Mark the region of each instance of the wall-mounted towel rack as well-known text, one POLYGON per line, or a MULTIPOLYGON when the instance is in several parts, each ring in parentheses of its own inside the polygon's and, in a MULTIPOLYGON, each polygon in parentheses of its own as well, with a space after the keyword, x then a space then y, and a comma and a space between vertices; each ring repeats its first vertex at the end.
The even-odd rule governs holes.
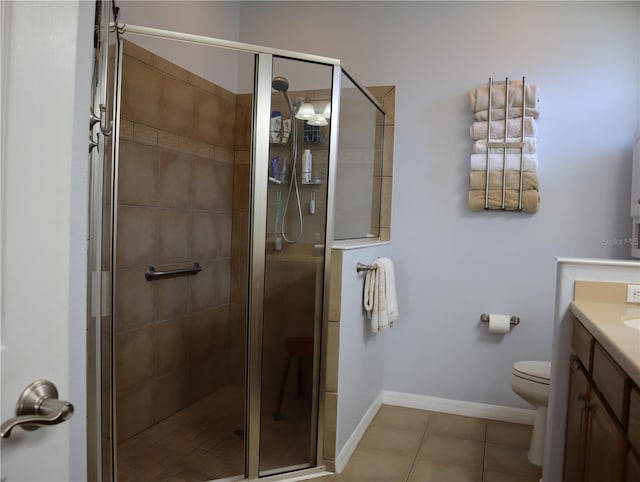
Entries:
POLYGON ((148 266, 145 271, 145 278, 147 281, 151 281, 164 278, 170 278, 174 277, 195 275, 202 270, 201 266, 196 261, 191 267, 183 269, 168 271, 156 271, 154 266, 148 266))
POLYGON ((522 194, 523 172, 523 164, 526 109, 526 78, 522 76, 522 101, 521 124, 521 142, 507 142, 508 132, 509 108, 509 78, 505 78, 505 92, 504 141, 496 143, 490 142, 491 136, 490 132, 492 111, 493 79, 489 77, 489 103, 487 127, 487 159, 485 193, 485 209, 489 209, 489 149, 496 147, 503 149, 503 169, 501 210, 505 210, 506 192, 506 177, 507 171, 506 164, 507 148, 520 148, 519 190, 518 191, 518 210, 522 211, 522 194))
POLYGON ((371 265, 365 264, 358 262, 356 267, 356 271, 359 273, 365 271, 375 270, 376 268, 375 266, 371 265))
POLYGON ((491 210, 537 212, 539 202, 537 168, 537 156, 535 148, 535 121, 539 114, 537 107, 537 84, 528 84, 525 76, 520 80, 511 80, 507 77, 504 81, 494 82, 493 78, 488 78, 488 85, 474 89, 469 93, 475 122, 471 125, 471 136, 474 141, 474 149, 471 158, 471 171, 469 181, 469 207, 474 211, 491 210))

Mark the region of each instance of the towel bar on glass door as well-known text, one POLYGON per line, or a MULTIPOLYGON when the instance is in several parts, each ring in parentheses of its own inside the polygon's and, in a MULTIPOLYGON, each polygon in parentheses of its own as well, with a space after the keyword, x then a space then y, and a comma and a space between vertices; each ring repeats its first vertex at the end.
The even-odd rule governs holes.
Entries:
POLYGON ((199 263, 195 262, 190 268, 168 271, 156 271, 153 266, 148 266, 145 271, 145 279, 148 281, 152 281, 164 278, 170 278, 174 277, 195 275, 202 270, 199 263))
POLYGON ((358 262, 356 267, 356 271, 359 273, 365 271, 375 270, 376 268, 375 266, 371 265, 369 265, 358 262))

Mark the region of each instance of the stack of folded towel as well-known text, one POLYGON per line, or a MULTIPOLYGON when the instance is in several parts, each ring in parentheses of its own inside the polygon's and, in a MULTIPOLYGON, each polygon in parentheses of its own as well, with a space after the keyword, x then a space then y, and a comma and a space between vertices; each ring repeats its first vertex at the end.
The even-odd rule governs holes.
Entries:
POLYGON ((527 212, 537 212, 539 203, 537 169, 536 134, 536 120, 539 116, 538 105, 538 89, 536 84, 526 84, 523 97, 522 80, 509 81, 508 104, 507 106, 506 82, 493 82, 491 103, 489 107, 489 86, 477 88, 469 93, 474 119, 470 129, 470 135, 474 142, 470 162, 469 189, 469 206, 472 211, 479 211, 485 209, 485 192, 488 171, 489 178, 488 189, 488 209, 502 209, 503 193, 503 181, 505 185, 504 206, 505 210, 517 210, 520 197, 520 174, 522 169, 522 211, 527 212), (524 147, 490 148, 488 142, 524 143, 524 147), (523 131, 523 101, 524 103, 524 134, 523 131), (489 123, 489 109, 491 113, 491 122, 489 123), (508 117, 505 127, 505 113, 508 117))

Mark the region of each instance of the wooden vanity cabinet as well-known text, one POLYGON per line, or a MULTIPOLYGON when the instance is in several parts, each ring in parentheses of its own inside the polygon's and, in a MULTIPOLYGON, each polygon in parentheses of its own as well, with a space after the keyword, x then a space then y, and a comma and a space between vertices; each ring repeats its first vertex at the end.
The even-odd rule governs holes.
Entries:
POLYGON ((640 455, 640 390, 636 387, 631 390, 631 393, 629 399, 629 410, 628 433, 629 440, 632 448, 634 449, 635 453, 640 455))
POLYGON ((585 448, 588 418, 585 408, 591 389, 586 375, 576 356, 573 356, 571 363, 570 381, 566 425, 565 449, 563 478, 564 482, 582 481, 584 477, 584 468, 585 448))
POLYGON ((630 449, 627 455, 626 470, 626 475, 625 482, 636 482, 640 481, 640 461, 630 449))
POLYGON ((586 409, 589 413, 589 425, 586 442, 584 478, 584 482, 601 482, 605 481, 622 482, 625 470, 626 448, 626 440, 623 432, 616 420, 611 416, 605 403, 594 389, 592 390, 586 409))
POLYGON ((629 413, 628 430, 627 430, 630 446, 627 456, 626 469, 626 477, 625 482, 640 482, 640 394, 640 390, 636 387, 631 390, 629 401, 629 413))
POLYGON ((638 461, 632 451, 628 450, 629 442, 626 432, 630 380, 615 362, 578 321, 574 319, 574 334, 572 338, 573 355, 571 365, 566 425, 565 450, 563 477, 564 482, 640 482, 637 475, 638 461), (614 409, 608 400, 610 395, 614 409), (601 387, 596 380, 601 381, 601 387))
POLYGON ((608 406, 621 424, 626 425, 626 415, 628 412, 628 405, 629 395, 628 386, 630 381, 624 372, 598 343, 594 343, 592 369, 591 374, 594 385, 598 387, 598 390, 606 401, 608 406))

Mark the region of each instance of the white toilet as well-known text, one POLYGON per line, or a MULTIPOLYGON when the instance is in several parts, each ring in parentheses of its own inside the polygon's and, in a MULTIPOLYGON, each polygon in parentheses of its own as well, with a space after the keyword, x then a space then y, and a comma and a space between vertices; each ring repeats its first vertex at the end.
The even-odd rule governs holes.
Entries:
POLYGON ((536 413, 528 456, 530 462, 536 465, 541 466, 543 462, 545 433, 546 425, 550 378, 550 369, 551 363, 546 361, 520 361, 513 364, 511 379, 511 384, 513 391, 526 401, 533 405, 536 409, 536 413))

